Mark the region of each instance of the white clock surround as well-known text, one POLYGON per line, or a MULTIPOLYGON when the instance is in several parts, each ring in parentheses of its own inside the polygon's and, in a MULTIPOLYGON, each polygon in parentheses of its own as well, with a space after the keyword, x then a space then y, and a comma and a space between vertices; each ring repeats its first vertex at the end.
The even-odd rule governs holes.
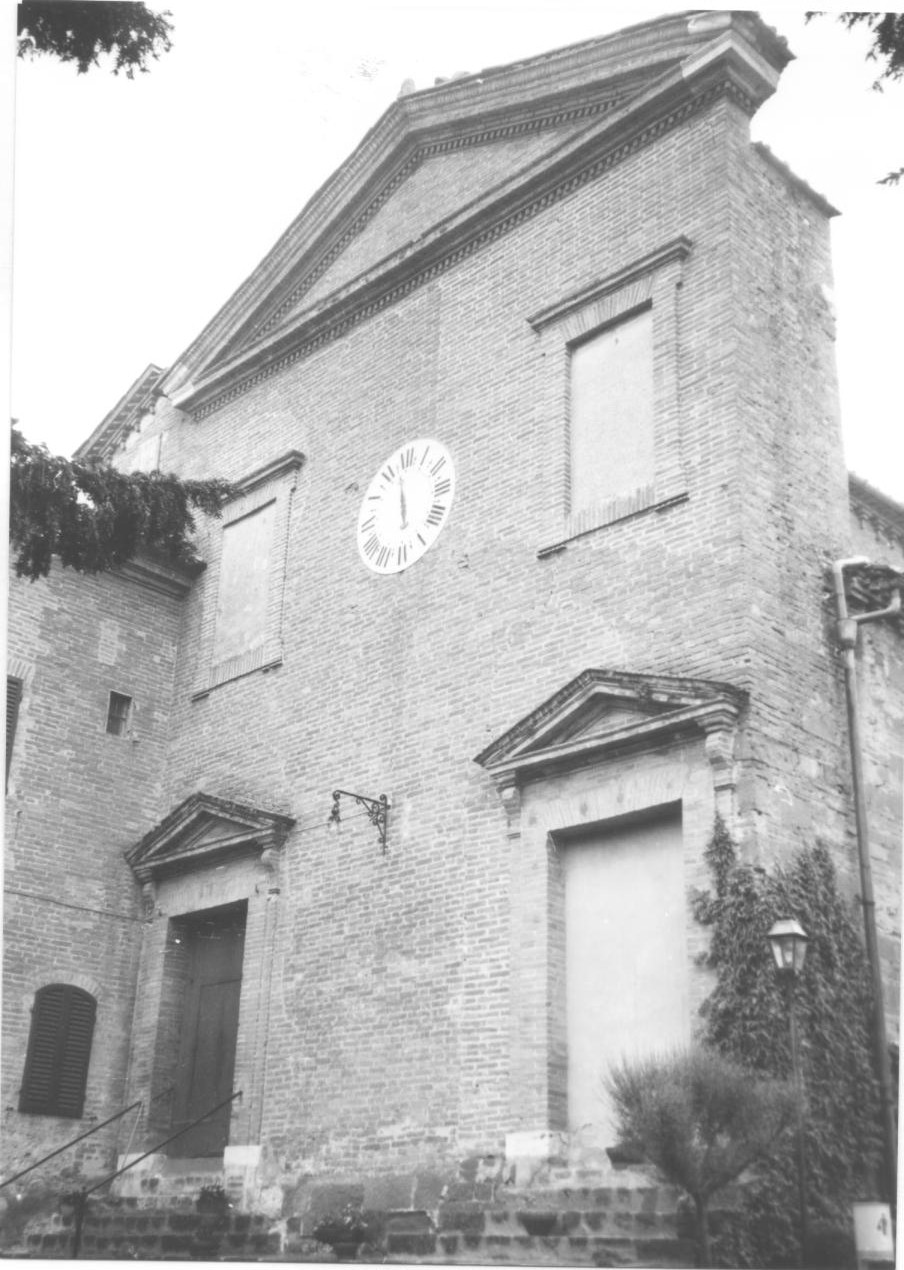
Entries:
POLYGON ((358 519, 357 542, 361 560, 368 569, 379 574, 391 574, 401 572, 417 561, 433 545, 446 522, 455 493, 455 469, 449 450, 435 439, 420 438, 405 443, 382 463, 364 495, 358 519))

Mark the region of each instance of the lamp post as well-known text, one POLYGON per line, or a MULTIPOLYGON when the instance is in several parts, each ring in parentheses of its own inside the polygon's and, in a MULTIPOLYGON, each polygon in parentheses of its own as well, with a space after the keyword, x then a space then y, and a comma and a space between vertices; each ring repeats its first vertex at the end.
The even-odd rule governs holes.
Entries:
POLYGON ((808 1265, 809 1237, 807 1203, 806 1152, 804 1130, 804 1095, 800 1061, 795 989, 796 980, 802 969, 806 954, 808 935, 795 919, 783 918, 774 923, 767 936, 773 955, 780 980, 784 983, 788 1004, 792 1068, 796 1097, 796 1143, 800 1220, 801 1266, 808 1265))

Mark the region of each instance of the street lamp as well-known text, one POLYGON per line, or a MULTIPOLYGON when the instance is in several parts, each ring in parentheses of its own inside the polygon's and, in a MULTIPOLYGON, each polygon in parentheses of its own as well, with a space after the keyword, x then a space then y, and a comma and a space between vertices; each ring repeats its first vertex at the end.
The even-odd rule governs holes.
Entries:
POLYGON ((804 1095, 801 1071, 795 993, 795 982, 802 969, 806 955, 808 936, 800 924, 794 919, 785 918, 776 921, 767 934, 779 977, 784 982, 788 1004, 792 1067, 796 1096, 796 1135, 800 1222, 801 1265, 805 1267, 808 1263, 809 1238, 807 1204, 807 1182, 804 1125, 804 1095))

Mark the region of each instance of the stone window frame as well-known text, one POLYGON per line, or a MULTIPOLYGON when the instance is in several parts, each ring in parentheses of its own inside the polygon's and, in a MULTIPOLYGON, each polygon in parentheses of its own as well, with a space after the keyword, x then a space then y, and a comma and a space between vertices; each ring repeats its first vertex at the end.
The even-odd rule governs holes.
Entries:
MULTIPOLYGON (((556 844, 574 835, 648 817, 669 806, 680 807, 686 883, 703 890, 711 883, 705 854, 717 812, 731 831, 736 824, 737 745, 746 692, 726 683, 588 668, 492 742, 475 759, 495 784, 504 812, 513 901, 511 932, 511 1131, 506 1134, 506 1156, 516 1163, 567 1153, 567 1045, 561 981, 564 958, 561 862, 556 844), (615 712, 613 723, 606 720, 609 703, 615 712), (606 707, 593 723, 594 706, 606 707)), ((708 948, 709 931, 689 921, 686 948, 689 966, 708 948)), ((710 989, 704 974, 694 975, 688 986, 692 1018, 710 989)))
POLYGON ((560 453, 561 491, 561 530, 554 542, 541 547, 537 553, 540 558, 563 549, 572 540, 632 516, 673 505, 687 500, 687 479, 682 458, 678 378, 679 336, 678 297, 683 278, 683 265, 692 248, 690 240, 681 235, 621 269, 535 313, 527 319, 538 338, 542 362, 559 379, 562 404, 563 440, 560 453), (570 350, 593 336, 649 307, 653 314, 653 394, 655 475, 653 481, 638 490, 609 499, 595 507, 574 514, 571 508, 570 350))
POLYGON ((7 698, 7 731, 5 793, 6 797, 16 797, 18 773, 26 747, 24 738, 28 725, 30 711, 34 668, 30 662, 21 657, 9 656, 7 668, 7 679, 8 689, 10 680, 17 680, 20 685, 14 720, 10 719, 9 700, 7 698), (10 725, 14 721, 14 727, 11 734, 10 725))
POLYGON ((291 451, 247 475, 234 484, 235 494, 223 510, 219 547, 216 558, 208 573, 200 642, 202 647, 200 681, 192 696, 193 701, 202 698, 214 688, 257 671, 266 671, 282 663, 283 655, 282 625, 292 503, 304 457, 298 450, 291 451), (223 534, 228 527, 271 504, 276 504, 273 532, 264 640, 243 655, 216 660, 216 623, 220 582, 223 534))
MULTIPOLYGON (((519 899, 512 926, 512 950, 518 949, 519 967, 512 986, 513 1015, 521 1020, 517 1045, 511 1055, 514 1093, 510 1113, 514 1131, 549 1142, 548 1134, 568 1136, 568 1079, 567 1024, 563 987, 564 961, 564 897, 561 852, 563 842, 585 833, 643 821, 671 807, 681 811, 681 847, 688 886, 703 889, 709 884, 705 853, 718 803, 707 761, 705 738, 685 735, 652 752, 621 754, 563 772, 551 779, 543 774, 528 780, 507 803, 510 864, 519 899), (538 926, 536 914, 543 913, 546 920, 538 926)), ((707 948, 708 932, 688 920, 685 954, 689 968, 707 948)), ((688 984, 691 1023, 709 988, 703 972, 691 975, 688 984)))
MULTIPOLYGON (((164 1131, 168 1112, 161 1085, 159 1029, 166 985, 168 940, 173 932, 172 921, 210 908, 247 901, 245 944, 234 1080, 243 1095, 233 1106, 224 1163, 228 1166, 231 1153, 250 1167, 259 1159, 266 1076, 267 1038, 272 1000, 278 978, 278 938, 282 859, 295 818, 198 791, 189 797, 124 854, 142 890, 145 912, 142 953, 131 1039, 127 1094, 128 1100, 161 1096, 154 1104, 159 1122, 151 1127, 164 1131)), ((159 1167, 160 1156, 150 1155, 146 1167, 152 1171, 159 1167)), ((120 1157, 120 1166, 139 1158, 134 1154, 120 1157)), ((229 1168, 225 1184, 230 1187, 229 1168)))
POLYGON ((123 693, 116 690, 110 690, 108 696, 108 703, 105 724, 105 730, 106 734, 122 739, 131 739, 133 732, 133 723, 135 708, 134 698, 129 694, 123 693))

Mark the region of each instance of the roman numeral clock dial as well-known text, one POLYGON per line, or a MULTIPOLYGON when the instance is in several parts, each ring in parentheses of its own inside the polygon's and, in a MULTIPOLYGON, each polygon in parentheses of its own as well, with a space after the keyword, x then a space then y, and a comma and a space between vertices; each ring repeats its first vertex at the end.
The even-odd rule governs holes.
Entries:
POLYGON ((420 439, 404 444, 382 464, 370 484, 362 502, 357 529, 358 550, 364 564, 375 573, 387 574, 400 572, 418 560, 436 540, 448 516, 455 490, 455 474, 451 456, 443 445, 433 439, 420 439))

